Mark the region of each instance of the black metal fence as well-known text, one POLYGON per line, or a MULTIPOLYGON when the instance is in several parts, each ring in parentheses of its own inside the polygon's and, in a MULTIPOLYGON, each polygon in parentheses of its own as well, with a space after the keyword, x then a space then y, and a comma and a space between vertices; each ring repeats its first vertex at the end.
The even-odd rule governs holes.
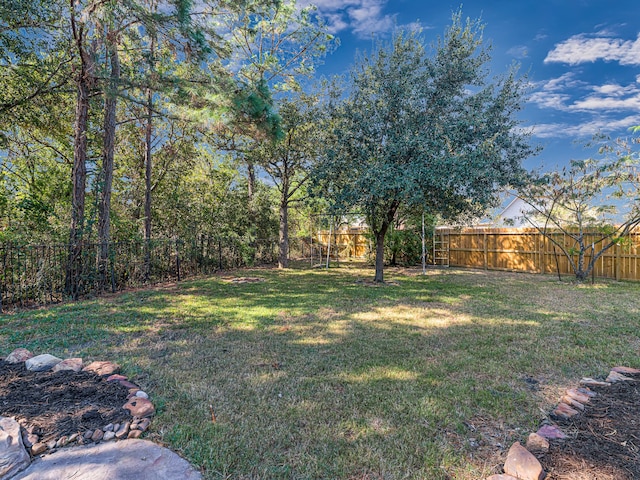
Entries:
POLYGON ((119 291, 128 288, 168 281, 179 280, 186 277, 211 273, 221 270, 239 267, 274 263, 277 258, 277 240, 261 240, 247 242, 239 238, 200 237, 186 240, 182 239, 116 242, 106 245, 95 243, 85 243, 73 251, 80 254, 71 255, 70 245, 30 245, 0 244, 0 309, 46 305, 88 295, 119 291))

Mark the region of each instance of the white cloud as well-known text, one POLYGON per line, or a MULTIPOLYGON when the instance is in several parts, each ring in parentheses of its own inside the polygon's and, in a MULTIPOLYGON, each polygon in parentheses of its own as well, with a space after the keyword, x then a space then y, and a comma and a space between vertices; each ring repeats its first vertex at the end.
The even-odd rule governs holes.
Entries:
POLYGON ((518 59, 524 59, 528 57, 528 49, 527 47, 523 45, 518 45, 520 46, 515 46, 507 50, 507 55, 508 54, 518 59))
POLYGON ((573 71, 556 78, 537 84, 537 90, 530 96, 530 101, 541 108, 549 108, 566 112, 585 112, 608 113, 624 111, 640 111, 640 86, 636 83, 624 86, 616 83, 608 83, 600 85, 589 85, 577 79, 573 71))
MULTIPOLYGON (((396 15, 390 15, 383 12, 388 0, 304 0, 299 3, 305 5, 313 4, 318 8, 318 12, 324 17, 331 32, 336 33, 346 30, 350 30, 356 35, 362 37, 368 37, 373 34, 390 32, 395 26, 396 15)), ((415 28, 416 24, 410 24, 409 28, 415 28)))
POLYGON ((608 133, 626 129, 636 125, 640 124, 640 115, 632 115, 619 119, 605 118, 601 118, 575 125, 563 123, 545 124, 539 124, 532 127, 533 135, 540 138, 587 138, 597 133, 608 133))
POLYGON ((595 62, 599 60, 617 62, 621 65, 640 65, 640 34, 635 41, 611 37, 607 35, 601 35, 606 32, 601 32, 599 36, 591 37, 586 34, 579 34, 571 37, 567 40, 558 44, 548 53, 543 63, 563 63, 571 65, 577 65, 583 63, 595 62))
POLYGON ((636 94, 625 98, 606 96, 589 96, 583 99, 576 101, 571 105, 569 107, 570 110, 581 111, 609 111, 640 110, 640 94, 636 94))

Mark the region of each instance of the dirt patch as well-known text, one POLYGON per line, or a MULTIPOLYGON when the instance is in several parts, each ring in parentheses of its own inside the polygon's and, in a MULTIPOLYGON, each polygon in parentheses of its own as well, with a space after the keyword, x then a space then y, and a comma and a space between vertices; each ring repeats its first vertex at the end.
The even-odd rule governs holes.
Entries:
POLYGON ((64 436, 104 427, 110 423, 122 423, 133 420, 128 410, 122 408, 127 401, 128 389, 116 382, 107 382, 105 378, 90 372, 61 371, 56 373, 48 372, 29 372, 23 363, 10 364, 0 359, 0 416, 14 417, 26 428, 32 427, 33 433, 39 436, 41 442, 47 442, 64 436))
POLYGON ((591 387, 599 394, 587 404, 584 412, 568 420, 557 420, 558 426, 569 436, 565 441, 552 441, 550 451, 539 460, 547 473, 547 480, 623 480, 640 479, 640 376, 632 376, 638 381, 630 382, 619 382, 607 387, 591 387))

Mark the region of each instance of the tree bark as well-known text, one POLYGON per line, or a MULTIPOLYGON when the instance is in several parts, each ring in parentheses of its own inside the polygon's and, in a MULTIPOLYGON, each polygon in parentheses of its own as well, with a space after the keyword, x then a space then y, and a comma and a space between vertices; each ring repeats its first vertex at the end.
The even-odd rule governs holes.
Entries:
POLYGON ((288 205, 285 199, 280 205, 279 239, 279 249, 278 268, 288 268, 289 237, 288 233, 288 205))
POLYGON ((247 164, 248 186, 248 195, 249 209, 251 210, 253 207, 253 202, 255 191, 255 167, 253 163, 249 162, 247 164))
POLYGON ((71 24, 75 45, 78 50, 80 61, 79 70, 76 77, 77 97, 74 128, 74 155, 72 173, 72 182, 73 186, 71 219, 68 256, 65 279, 65 289, 70 296, 75 299, 79 294, 82 266, 82 245, 84 230, 84 218, 86 187, 87 128, 89 111, 90 94, 95 81, 92 56, 85 46, 86 34, 83 25, 76 25, 74 1, 70 0, 71 14, 71 24))
MULTIPOLYGON (((152 144, 153 122, 153 92, 151 87, 147 87, 147 96, 145 134, 144 154, 145 174, 144 231, 145 246, 144 273, 145 281, 149 280, 151 272, 151 241, 152 227, 151 210, 152 200, 151 196, 152 184, 151 180, 152 170, 152 144)), ((150 43, 150 68, 152 78, 155 65, 154 59, 155 49, 155 37, 152 35, 150 43)))
POLYGON ((110 212, 114 159, 116 123, 117 93, 120 77, 120 66, 117 48, 114 38, 107 41, 111 66, 109 90, 106 92, 105 103, 103 156, 102 166, 103 182, 100 201, 98 207, 98 235, 100 246, 99 273, 102 289, 107 284, 107 267, 110 239, 110 212))
MULTIPOLYGON (((384 217, 381 222, 379 230, 373 230, 376 241, 376 247, 375 270, 374 282, 379 283, 384 283, 384 277, 383 273, 384 269, 384 242, 386 234, 395 217, 396 212, 400 204, 399 200, 393 200, 389 206, 384 217)), ((370 221, 370 225, 373 227, 373 221, 370 221)))
POLYGON ((379 232, 374 232, 376 240, 376 248, 375 269, 375 273, 374 282, 380 283, 384 283, 384 241, 386 233, 388 226, 383 224, 379 232))

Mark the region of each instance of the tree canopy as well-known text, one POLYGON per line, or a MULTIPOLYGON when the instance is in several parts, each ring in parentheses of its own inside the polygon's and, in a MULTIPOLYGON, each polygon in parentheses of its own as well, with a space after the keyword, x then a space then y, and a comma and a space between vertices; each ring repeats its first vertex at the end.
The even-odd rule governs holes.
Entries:
POLYGON ((521 161, 533 153, 527 134, 517 129, 518 123, 515 117, 523 102, 523 82, 517 78, 514 69, 498 79, 488 79, 489 48, 483 44, 481 23, 472 21, 462 22, 461 14, 456 14, 451 25, 440 40, 428 50, 418 33, 400 31, 388 44, 382 44, 371 54, 362 56, 351 71, 345 98, 336 98, 331 106, 330 140, 322 165, 316 172, 316 182, 339 210, 357 207, 363 212, 376 240, 376 281, 383 281, 384 237, 401 205, 421 206, 430 213, 450 219, 478 215, 496 203, 500 189, 506 185, 517 182, 523 175, 521 161))

